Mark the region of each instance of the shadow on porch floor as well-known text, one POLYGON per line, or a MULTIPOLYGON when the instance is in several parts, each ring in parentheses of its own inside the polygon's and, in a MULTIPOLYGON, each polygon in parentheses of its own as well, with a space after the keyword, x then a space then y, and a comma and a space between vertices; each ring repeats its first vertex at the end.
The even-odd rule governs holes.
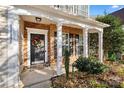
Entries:
MULTIPOLYGON (((42 65, 35 65, 33 66, 29 69, 28 69, 21 74, 21 81, 24 88, 49 88, 51 86, 51 82, 50 79, 55 76, 56 76, 55 66, 53 67, 48 66, 50 67, 46 67, 42 65)), ((65 73, 64 64, 62 67, 62 73, 65 73)), ((72 71, 72 67, 70 64, 70 71, 72 71)))
MULTIPOLYGON (((25 70, 27 71, 22 72, 21 77, 21 81, 23 85, 23 87, 30 87, 34 86, 35 87, 39 87, 35 85, 43 83, 45 83, 45 82, 50 80, 50 78, 54 76, 55 72, 54 69, 49 68, 51 67, 45 67, 41 64, 42 65, 34 65, 30 67, 32 68, 25 70)), ((44 84, 39 86, 43 87, 49 87, 48 84, 47 85, 48 86, 43 86, 45 85, 46 85, 46 84, 44 84)))

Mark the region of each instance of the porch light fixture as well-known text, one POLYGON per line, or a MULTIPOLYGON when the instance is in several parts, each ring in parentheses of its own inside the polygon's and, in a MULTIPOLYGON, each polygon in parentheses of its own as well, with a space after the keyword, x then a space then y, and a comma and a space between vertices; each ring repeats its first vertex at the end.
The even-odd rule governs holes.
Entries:
POLYGON ((39 17, 35 17, 36 22, 41 22, 42 20, 43 19, 39 17))

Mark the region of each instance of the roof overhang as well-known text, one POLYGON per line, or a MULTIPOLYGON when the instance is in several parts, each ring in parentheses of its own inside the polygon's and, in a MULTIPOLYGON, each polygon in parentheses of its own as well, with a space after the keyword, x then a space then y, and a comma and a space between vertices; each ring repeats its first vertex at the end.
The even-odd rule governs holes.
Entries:
POLYGON ((57 18, 59 18, 64 19, 78 23, 87 25, 88 26, 92 26, 95 27, 93 26, 100 28, 109 27, 109 25, 101 22, 96 21, 96 20, 89 17, 85 17, 72 14, 71 13, 63 12, 61 10, 50 7, 50 5, 22 5, 24 6, 14 5, 17 7, 24 7, 22 8, 27 7, 30 9, 32 9, 33 7, 33 9, 41 11, 57 18))
POLYGON ((35 6, 31 6, 37 8, 48 11, 49 13, 53 13, 60 16, 69 18, 70 19, 76 20, 76 21, 90 25, 99 27, 104 28, 105 27, 109 27, 109 25, 101 22, 97 21, 96 20, 89 17, 78 16, 76 15, 70 14, 66 12, 62 12, 61 10, 53 8, 47 5, 46 7, 46 5, 42 6, 38 5, 33 5, 35 6))

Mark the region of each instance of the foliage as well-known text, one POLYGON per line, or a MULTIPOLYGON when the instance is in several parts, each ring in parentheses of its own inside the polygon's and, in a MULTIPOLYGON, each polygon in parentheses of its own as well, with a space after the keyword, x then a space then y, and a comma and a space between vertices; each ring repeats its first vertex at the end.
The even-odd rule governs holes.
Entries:
POLYGON ((124 83, 123 81, 120 85, 121 88, 124 88, 124 83))
POLYGON ((96 88, 107 88, 109 86, 105 84, 100 84, 100 83, 96 81, 98 80, 90 80, 90 83, 91 87, 96 88))
POLYGON ((43 46, 44 42, 44 41, 41 40, 39 35, 36 35, 36 36, 32 38, 31 42, 33 46, 37 48, 41 48, 45 46, 43 46))
POLYGON ((106 71, 107 70, 107 66, 99 62, 95 59, 89 58, 79 57, 76 61, 76 65, 75 65, 78 70, 82 72, 84 71, 85 72, 93 74, 99 74, 106 71))
POLYGON ((111 65, 107 63, 105 64, 108 65, 109 69, 110 67, 109 71, 106 72, 101 74, 87 74, 86 72, 82 72, 76 71, 75 70, 74 75, 73 77, 75 78, 72 78, 72 74, 70 71, 69 76, 69 80, 66 80, 66 76, 65 74, 58 76, 53 79, 52 80, 52 87, 63 88, 118 88, 122 87, 120 88, 124 87, 124 75, 119 75, 117 71, 119 68, 124 69, 123 67, 124 65, 122 64, 114 63, 116 64, 111 64, 111 65))
POLYGON ((115 53, 115 54, 119 52, 122 52, 124 49, 124 31, 122 29, 122 25, 119 19, 118 18, 111 15, 107 15, 103 16, 97 16, 96 20, 110 25, 109 27, 104 28, 103 41, 104 45, 103 43, 104 51, 107 57, 108 51, 111 51, 115 53))
POLYGON ((117 74, 120 76, 124 76, 124 68, 118 68, 117 70, 117 74))
POLYGON ((70 54, 70 53, 66 48, 64 51, 64 61, 65 65, 66 77, 67 81, 69 77, 69 64, 70 58, 69 60, 70 54))
POLYGON ((118 63, 123 64, 124 64, 124 61, 123 60, 119 60, 118 63))
POLYGON ((98 33, 88 33, 88 39, 89 41, 87 42, 91 42, 89 44, 89 55, 91 56, 95 56, 93 57, 97 56, 94 54, 97 54, 98 50, 98 33))
POLYGON ((111 52, 108 52, 108 61, 116 62, 114 61, 116 61, 116 57, 115 53, 111 52))

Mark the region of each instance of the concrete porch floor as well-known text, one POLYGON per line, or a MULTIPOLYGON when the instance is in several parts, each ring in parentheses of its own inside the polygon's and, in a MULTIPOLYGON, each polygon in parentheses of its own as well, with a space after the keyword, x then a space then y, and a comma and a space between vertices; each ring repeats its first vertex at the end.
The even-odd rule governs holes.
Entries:
MULTIPOLYGON (((23 85, 24 88, 50 88, 51 86, 51 80, 50 82, 51 77, 52 77, 56 76, 55 65, 54 67, 50 67, 49 65, 49 67, 45 67, 41 65, 37 65, 39 66, 36 66, 26 70, 26 71, 21 74, 21 81, 23 85)), ((62 68, 62 73, 65 73, 64 64, 62 68)), ((72 71, 72 67, 70 64, 70 71, 72 71)))

